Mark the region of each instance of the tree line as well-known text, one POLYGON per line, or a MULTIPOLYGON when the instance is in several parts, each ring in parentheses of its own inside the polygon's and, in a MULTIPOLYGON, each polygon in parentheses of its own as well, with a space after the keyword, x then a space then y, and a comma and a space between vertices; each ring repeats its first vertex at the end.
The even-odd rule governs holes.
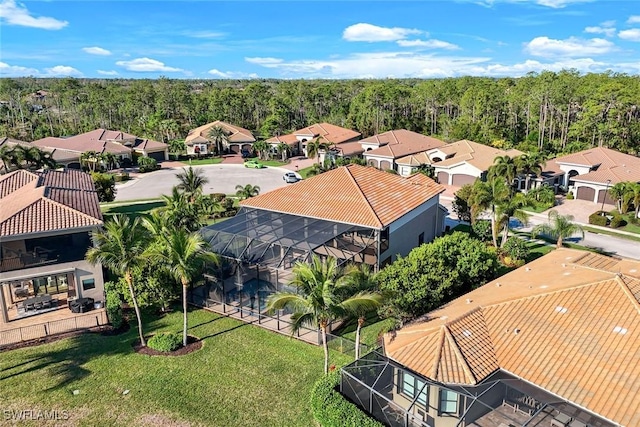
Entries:
POLYGON ((389 130, 402 128, 438 137, 448 141, 468 139, 502 148, 514 147, 526 152, 565 153, 600 145, 635 154, 640 150, 640 80, 638 76, 610 73, 582 75, 573 69, 559 72, 532 73, 520 78, 465 77, 441 79, 335 80, 176 80, 161 78, 153 80, 95 79, 49 79, 25 78, 0 80, 0 134, 24 140, 33 140, 48 136, 72 135, 99 128, 117 129, 137 135, 167 142, 185 137, 189 129, 216 120, 222 120, 249 129, 262 138, 287 133, 317 122, 327 122, 359 131, 364 137, 389 130))

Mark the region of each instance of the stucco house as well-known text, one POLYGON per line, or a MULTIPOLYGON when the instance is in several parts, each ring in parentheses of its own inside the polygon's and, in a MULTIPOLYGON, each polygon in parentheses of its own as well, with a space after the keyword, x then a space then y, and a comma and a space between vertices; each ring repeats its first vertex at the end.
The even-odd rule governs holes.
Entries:
MULTIPOLYGON (((79 155, 75 152, 57 148, 49 149, 42 149, 41 147, 37 147, 31 143, 10 138, 6 137, 0 139, 0 148, 5 147, 12 149, 18 146, 21 146, 26 148, 35 147, 50 153, 52 158, 56 161, 57 164, 63 167, 69 167, 69 165, 74 165, 78 163, 79 155)), ((8 172, 4 170, 4 165, 0 161, 0 173, 8 172)))
POLYGON ((223 149, 226 149, 233 153, 239 153, 244 150, 251 151, 256 140, 251 131, 222 121, 215 121, 190 130, 185 140, 187 150, 187 155, 208 155, 213 153, 213 146, 214 142, 210 135, 211 130, 217 127, 221 128, 224 132, 226 136, 223 149))
POLYGON ((398 130, 393 130, 372 136, 361 140, 360 143, 363 149, 363 155, 368 165, 376 167, 383 170, 393 169, 403 176, 408 176, 416 172, 417 166, 405 164, 399 165, 396 160, 400 159, 446 145, 444 141, 414 132, 402 129, 398 130))
POLYGON ((615 203, 607 192, 610 187, 621 182, 640 182, 640 158, 632 155, 626 154, 604 147, 597 147, 553 159, 564 174, 564 183, 577 199, 591 201, 595 203, 605 202, 611 204, 615 203))
POLYGON ((322 143, 330 146, 330 150, 320 150, 320 161, 324 162, 326 156, 336 157, 341 156, 347 157, 362 154, 362 148, 357 142, 361 137, 360 133, 352 130, 328 123, 318 123, 298 130, 290 134, 273 137, 265 141, 276 147, 281 141, 289 145, 292 153, 301 153, 307 156, 307 142, 318 140, 322 143))
MULTIPOLYGON (((76 169, 33 171, 19 170, 0 176, 0 302, 0 332, 11 328, 36 324, 50 320, 53 313, 57 319, 74 316, 70 309, 76 299, 91 298, 96 302, 104 300, 104 292, 102 268, 99 264, 94 266, 85 261, 85 253, 91 245, 90 233, 102 226, 103 220, 97 195, 90 175, 76 169)), ((45 327, 30 333, 37 334, 53 333, 45 327)), ((0 340, 1 345, 7 337, 2 336, 0 340)))
POLYGON ((372 353, 342 369, 341 392, 367 412, 388 425, 420 427, 489 426, 514 426, 599 427, 640 425, 640 351, 640 262, 611 258, 594 253, 562 248, 552 252, 475 290, 384 336, 383 351, 372 353))

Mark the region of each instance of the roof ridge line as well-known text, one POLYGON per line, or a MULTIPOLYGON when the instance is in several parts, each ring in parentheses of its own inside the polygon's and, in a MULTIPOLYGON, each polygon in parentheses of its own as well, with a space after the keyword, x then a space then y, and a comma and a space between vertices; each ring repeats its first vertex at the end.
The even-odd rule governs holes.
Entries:
POLYGON ((466 359, 462 353, 450 331, 446 324, 444 327, 446 337, 455 354, 462 366, 463 371, 464 371, 468 378, 472 380, 472 384, 477 384, 477 380, 470 367, 466 359))
MULTIPOLYGON (((625 280, 626 276, 622 274, 617 275, 615 279, 620 285, 625 295, 630 299, 632 303, 640 315, 640 302, 631 292, 625 280)), ((640 283, 640 279, 631 278, 634 280, 638 280, 640 283)))
POLYGON ((380 225, 381 229, 384 228, 384 225, 375 211, 371 205, 370 201, 369 200, 364 193, 362 189, 358 184, 349 167, 348 165, 345 169, 348 171, 348 175, 351 179, 353 183, 358 190, 362 197, 366 202, 366 204, 369 210, 373 215, 376 219, 377 221, 380 225))
POLYGON ((439 327, 440 330, 436 357, 434 361, 434 364, 432 372, 433 373, 432 378, 437 380, 437 376, 439 372, 439 366, 442 355, 442 351, 444 343, 445 337, 445 332, 444 327, 439 327))

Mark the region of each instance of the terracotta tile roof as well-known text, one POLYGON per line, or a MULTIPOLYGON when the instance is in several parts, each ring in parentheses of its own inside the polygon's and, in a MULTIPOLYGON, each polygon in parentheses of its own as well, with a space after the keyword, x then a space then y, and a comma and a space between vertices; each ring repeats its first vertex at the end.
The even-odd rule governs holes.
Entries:
POLYGON ((415 154, 409 155, 395 160, 396 164, 401 165, 415 166, 419 166, 425 164, 429 164, 432 162, 426 152, 422 152, 415 154))
POLYGON ((286 135, 275 136, 266 140, 267 143, 276 144, 281 143, 285 143, 291 146, 292 145, 297 145, 299 142, 295 134, 288 134, 286 135))
POLYGON ((307 136, 310 138, 316 138, 320 137, 328 143, 337 144, 360 139, 361 133, 346 128, 323 122, 306 127, 293 132, 294 135, 302 135, 307 136))
POLYGON ((354 141, 350 142, 347 142, 336 145, 331 148, 338 152, 343 156, 350 156, 362 154, 365 151, 359 141, 354 141))
POLYGON ((597 169, 585 174, 579 175, 573 178, 573 180, 605 184, 608 179, 613 184, 627 181, 640 182, 640 157, 635 156, 619 152, 608 148, 600 147, 594 148, 559 157, 555 159, 556 163, 567 165, 579 165, 597 169))
POLYGON ((97 195, 90 176, 80 171, 72 170, 57 171, 51 170, 35 173, 19 170, 0 177, 0 202, 2 206, 0 210, 0 235, 5 236, 27 234, 73 228, 93 226, 102 224, 102 216, 97 195))
POLYGON ((244 206, 297 215, 380 229, 385 227, 420 205, 443 192, 444 188, 422 174, 406 178, 368 167, 353 164, 332 170, 299 182, 293 185, 280 188, 246 200, 240 203, 244 206))
POLYGON ((88 151, 95 151, 99 153, 126 154, 131 153, 131 150, 146 150, 152 152, 165 150, 168 146, 164 143, 147 139, 140 138, 125 132, 101 129, 97 129, 92 131, 70 137, 64 138, 49 137, 34 141, 32 144, 43 148, 56 149, 61 149, 77 153, 82 153, 88 151))
POLYGON ((256 141, 256 140, 252 133, 248 130, 222 121, 216 121, 203 125, 189 131, 188 135, 185 139, 185 143, 190 144, 198 142, 208 142, 208 134, 213 127, 221 127, 228 135, 227 137, 230 142, 243 143, 241 142, 251 143, 256 141))
MULTIPOLYGON (((57 162, 62 163, 70 162, 78 159, 79 155, 75 152, 62 149, 45 149, 45 151, 49 151, 51 153, 51 157, 57 162)), ((13 139, 5 137, 6 138, 0 138, 0 147, 5 145, 12 148, 17 146, 30 147, 37 146, 32 143, 13 139)), ((3 169, 3 167, 0 163, 0 169, 3 169)))
MULTIPOLYGON (((508 155, 512 158, 524 154, 517 150, 502 150, 482 144, 467 140, 462 140, 431 150, 426 153, 433 157, 438 151, 446 155, 446 158, 439 162, 432 164, 440 168, 451 168, 465 162, 475 167, 481 171, 485 171, 493 164, 496 157, 508 155)), ((403 158, 398 161, 404 161, 403 158)))
POLYGON ((379 148, 365 152, 365 154, 397 159, 410 155, 426 151, 438 147, 444 146, 446 143, 439 139, 402 129, 386 132, 363 139, 361 142, 369 142, 381 144, 379 148))
POLYGON ((476 384, 498 369, 503 369, 571 402, 622 425, 632 426, 640 425, 640 354, 640 261, 618 260, 599 255, 568 249, 558 249, 477 289, 391 334, 385 335, 385 350, 388 356, 429 378, 448 383, 476 384))

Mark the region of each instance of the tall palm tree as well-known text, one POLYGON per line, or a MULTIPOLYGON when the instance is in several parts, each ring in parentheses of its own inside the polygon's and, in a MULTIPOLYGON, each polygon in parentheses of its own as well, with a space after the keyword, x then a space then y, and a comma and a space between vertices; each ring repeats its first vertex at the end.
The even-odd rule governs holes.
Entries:
POLYGON ((492 239, 494 247, 498 248, 497 237, 497 206, 510 198, 510 189, 504 180, 498 177, 492 177, 486 182, 478 180, 473 184, 471 195, 469 199, 471 212, 472 222, 484 211, 490 210, 490 214, 492 234, 492 239))
POLYGON ((105 152, 103 155, 103 160, 108 171, 114 169, 117 163, 118 163, 117 158, 113 153, 105 152))
POLYGON ((630 183, 627 188, 628 192, 628 200, 633 204, 635 211, 635 216, 637 219, 640 214, 640 183, 630 183))
POLYGON ((254 150, 257 154, 259 159, 262 160, 266 160, 271 149, 271 144, 270 144, 265 141, 258 141, 253 144, 253 148, 254 150))
POLYGON ((609 193, 616 202, 616 207, 619 213, 623 214, 627 212, 629 199, 627 195, 628 193, 628 182, 619 182, 609 188, 609 193))
POLYGON ((307 142, 306 149, 307 157, 310 158, 316 157, 316 161, 319 165, 320 161, 320 152, 329 148, 329 144, 321 141, 321 136, 312 141, 307 142))
POLYGON ((276 148, 278 153, 280 154, 282 162, 286 162, 287 159, 291 149, 290 148, 286 143, 282 142, 280 142, 277 146, 276 148))
POLYGON ((228 136, 224 129, 219 126, 215 126, 210 129, 208 133, 208 137, 213 143, 215 147, 215 151, 216 155, 220 155, 224 149, 228 144, 228 136))
POLYGON ((508 239, 509 225, 511 218, 515 218, 525 225, 527 225, 530 216, 524 211, 521 208, 530 204, 530 200, 522 193, 517 193, 512 197, 507 199, 497 204, 497 208, 496 212, 498 225, 502 227, 503 235, 500 246, 503 247, 508 239))
POLYGON ((511 190, 513 187, 513 183, 516 177, 518 172, 518 168, 514 159, 507 155, 499 156, 494 159, 494 163, 488 170, 488 178, 497 177, 502 178, 511 190))
POLYGON ((137 319, 141 345, 146 346, 140 313, 133 281, 133 271, 144 263, 143 254, 149 241, 149 235, 141 225, 139 218, 130 219, 127 215, 114 215, 111 220, 106 222, 103 229, 92 233, 93 247, 89 248, 86 254, 87 261, 95 265, 99 263, 117 275, 123 276, 127 284, 137 319))
MULTIPOLYGON (((346 292, 346 296, 356 296, 365 292, 370 294, 372 298, 372 303, 377 309, 381 304, 383 299, 382 295, 378 290, 378 285, 376 279, 376 274, 372 272, 370 266, 363 263, 358 266, 354 265, 347 268, 345 279, 347 283, 345 287, 346 292)), ((355 340, 355 359, 360 359, 360 353, 361 329, 365 322, 367 314, 371 313, 372 307, 356 306, 355 311, 351 314, 357 317, 357 324, 355 340)))
POLYGON ((203 270, 207 263, 220 264, 218 255, 208 250, 207 245, 200 234, 195 232, 191 233, 183 229, 171 228, 156 236, 157 240, 146 252, 147 257, 164 264, 173 278, 181 283, 183 288, 183 345, 187 346, 187 293, 189 286, 203 270))
POLYGON ((540 224, 534 227, 532 231, 532 236, 535 238, 538 234, 545 234, 553 238, 557 239, 557 247, 560 248, 563 244, 563 240, 579 232, 584 240, 584 229, 578 224, 573 223, 574 217, 570 215, 561 215, 555 210, 551 210, 548 215, 549 222, 545 224, 540 224))
POLYGON ((538 153, 533 153, 531 154, 524 154, 515 158, 514 160, 516 165, 517 173, 524 174, 525 176, 525 188, 528 192, 530 184, 531 176, 537 176, 541 174, 546 162, 542 156, 538 153))
POLYGON ((203 171, 200 169, 193 169, 190 165, 188 169, 183 168, 181 173, 178 173, 176 176, 180 182, 177 187, 180 190, 185 192, 190 198, 191 202, 194 202, 197 194, 202 194, 204 185, 208 184, 209 179, 205 177, 203 171))
POLYGON ((182 228, 191 231, 197 231, 202 225, 202 219, 205 215, 197 198, 193 203, 189 196, 184 192, 179 191, 177 187, 173 187, 171 196, 166 195, 162 195, 162 199, 165 204, 165 206, 159 208, 159 211, 162 212, 167 223, 176 228, 182 228))
POLYGON ((241 200, 243 200, 259 195, 260 191, 260 187, 249 184, 245 185, 246 186, 238 185, 236 187, 236 196, 241 200))
POLYGON ((0 149, 0 161, 2 162, 3 166, 5 172, 8 172, 12 167, 16 167, 19 162, 18 162, 16 154, 13 148, 7 145, 3 145, 0 149))
POLYGON ((299 262, 294 266, 293 271, 294 278, 291 284, 299 289, 299 293, 283 292, 272 294, 267 301, 267 310, 271 312, 281 309, 290 309, 294 312, 291 317, 292 325, 292 333, 297 332, 302 326, 317 327, 321 333, 324 352, 324 372, 328 373, 329 357, 327 338, 327 328, 332 321, 344 318, 353 313, 373 309, 379 305, 379 297, 369 292, 362 292, 344 299, 340 297, 345 295, 345 287, 350 285, 345 279, 343 270, 338 267, 336 259, 329 257, 325 261, 314 255, 310 264, 299 262))
POLYGON ((80 155, 80 163, 88 167, 91 172, 95 172, 98 164, 102 159, 103 155, 92 150, 84 152, 80 155))

